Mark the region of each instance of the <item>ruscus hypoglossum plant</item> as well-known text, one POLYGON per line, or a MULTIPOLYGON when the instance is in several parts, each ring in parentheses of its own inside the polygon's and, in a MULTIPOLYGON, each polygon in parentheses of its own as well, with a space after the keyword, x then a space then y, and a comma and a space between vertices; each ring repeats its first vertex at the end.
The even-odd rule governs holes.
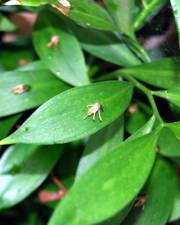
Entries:
POLYGON ((154 225, 179 224, 180 218, 180 65, 179 47, 180 41, 180 0, 50 0, 11 0, 1 1, 0 8, 0 145, 0 225, 143 225, 154 225))

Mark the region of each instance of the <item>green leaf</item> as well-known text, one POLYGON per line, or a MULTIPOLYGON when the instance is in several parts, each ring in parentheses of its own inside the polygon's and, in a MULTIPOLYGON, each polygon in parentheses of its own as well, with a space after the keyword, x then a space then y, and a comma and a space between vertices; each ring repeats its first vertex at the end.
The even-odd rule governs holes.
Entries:
POLYGON ((4 49, 2 48, 0 52, 0 64, 4 70, 13 70, 17 68, 17 67, 22 68, 20 67, 19 67, 19 63, 22 59, 23 60, 29 63, 30 62, 33 60, 34 56, 34 52, 31 47, 31 49, 27 47, 26 48, 18 47, 18 52, 17 50, 17 46, 15 47, 10 47, 12 48, 5 47, 4 49))
POLYGON ((178 0, 170 0, 174 14, 174 15, 176 22, 177 28, 179 39, 179 45, 180 43, 180 1, 178 0))
POLYGON ((106 155, 123 141, 124 131, 124 121, 122 117, 120 117, 111 124, 98 132, 92 136, 90 138, 83 153, 83 155, 81 159, 80 160, 77 170, 76 176, 76 180, 77 180, 99 160, 106 155))
POLYGON ((180 138, 180 121, 172 123, 171 123, 164 125, 167 127, 171 129, 175 134, 178 139, 180 138))
POLYGON ((175 88, 164 91, 155 91, 151 92, 153 93, 153 95, 161 97, 169 101, 179 107, 180 107, 180 87, 175 88))
POLYGON ((33 108, 38 106, 57 94, 69 88, 66 84, 55 77, 47 70, 40 70, 36 70, 28 71, 21 71, 17 70, 10 72, 2 73, 0 77, 0 90, 1 88, 0 97, 0 117, 14 114, 18 112, 21 112, 25 110, 33 108), (23 85, 27 89, 24 93, 16 94, 16 88, 23 85))
POLYGON ((144 24, 146 22, 160 10, 167 2, 167 0, 152 0, 146 1, 148 0, 142 0, 142 9, 140 13, 138 15, 134 22, 134 28, 137 29, 141 28, 144 24))
POLYGON ((133 19, 133 14, 135 6, 134 1, 135 0, 125 0, 127 1, 121 0, 104 0, 105 6, 106 4, 107 9, 114 20, 116 25, 120 30, 121 32, 126 34, 134 38, 133 19))
POLYGON ((48 14, 44 16, 43 13, 39 15, 35 28, 35 30, 33 33, 33 41, 36 51, 44 64, 45 64, 47 68, 51 70, 55 75, 64 81, 72 85, 78 86, 88 84, 89 82, 87 75, 87 72, 83 54, 80 47, 78 42, 73 34, 69 33, 64 26, 64 24, 59 21, 57 17, 52 14, 48 14), (52 47, 48 47, 49 42, 50 43, 53 36, 60 39, 56 46, 52 47))
POLYGON ((160 149, 160 153, 163 155, 170 157, 180 157, 180 142, 172 131, 168 128, 163 128, 161 131, 158 141, 158 145, 160 149))
POLYGON ((139 108, 136 112, 130 113, 127 114, 126 119, 126 130, 129 134, 133 134, 135 132, 146 123, 148 118, 144 111, 143 110, 139 108))
POLYGON ((0 209, 8 208, 18 203, 24 199, 34 191, 45 179, 59 158, 62 152, 62 146, 44 146, 44 147, 33 145, 29 145, 19 144, 21 145, 16 145, 9 147, 7 151, 3 155, 0 160, 0 184, 1 182, 0 191, 0 209))
POLYGON ((144 82, 158 87, 165 88, 170 88, 174 86, 178 86, 179 83, 180 85, 180 62, 179 64, 180 57, 177 57, 173 58, 168 58, 156 61, 149 63, 145 63, 141 65, 132 67, 124 69, 114 72, 118 75, 125 77, 129 75, 131 75, 144 82))
POLYGON ((48 225, 57 225, 61 224, 74 225, 91 225, 102 221, 110 217, 129 204, 137 194, 142 187, 149 174, 155 159, 155 152, 154 150, 156 142, 156 134, 151 134, 129 142, 124 143, 97 162, 87 173, 83 175, 79 181, 75 183, 69 193, 56 209, 48 225), (141 176, 139 176, 139 171, 141 171, 141 176))
POLYGON ((90 27, 103 30, 108 30, 115 31, 116 27, 108 14, 105 9, 104 9, 97 4, 91 0, 85 0, 81 1, 77 0, 68 0, 68 3, 69 1, 71 7, 69 9, 65 7, 63 7, 63 5, 60 1, 54 0, 49 0, 51 1, 45 0, 22 0, 20 1, 20 2, 17 0, 13 1, 9 1, 9 5, 22 5, 20 4, 27 6, 38 6, 48 4, 55 8, 62 13, 63 12, 67 12, 62 14, 64 14, 69 17, 77 23, 82 25, 83 26, 90 27))
POLYGON ((175 193, 175 199, 172 212, 171 211, 171 215, 169 221, 171 222, 179 219, 180 217, 180 180, 178 177, 178 186, 175 193))
POLYGON ((16 28, 16 26, 9 20, 4 16, 1 14, 0 15, 0 31, 6 32, 10 32, 15 30, 16 28))
POLYGON ((126 82, 114 81, 110 82, 103 82, 81 87, 74 88, 64 92, 56 96, 44 104, 29 117, 27 121, 14 133, 1 142, 0 144, 15 143, 21 142, 22 143, 40 143, 44 144, 65 143, 82 138, 94 133, 109 124, 124 112, 128 105, 132 96, 132 85, 126 82), (95 104, 96 102, 101 104, 103 108, 102 117, 103 121, 99 121, 98 114, 96 118, 95 122, 92 117, 84 118, 87 114, 87 106, 91 104, 95 104))
POLYGON ((130 213, 127 220, 125 220, 124 224, 133 225, 165 225, 168 219, 172 209, 177 183, 175 170, 170 163, 162 158, 158 158, 153 169, 152 173, 143 193, 145 192, 146 200, 145 207, 144 205, 144 210, 141 208, 137 209, 133 209, 132 213, 130 213))
POLYGON ((21 115, 19 114, 17 115, 15 115, 10 117, 2 118, 0 121, 0 139, 5 138, 8 134, 10 131, 10 130, 12 127, 20 117, 21 115))
POLYGON ((69 17, 75 21, 75 22, 84 26, 98 29, 105 30, 115 31, 116 29, 116 27, 108 14, 104 9, 94 2, 89 0, 85 0, 81 1, 77 0, 69 0, 72 6, 69 14, 69 17))
MULTIPOLYGON (((15 115, 13 116, 0 119, 0 139, 2 139, 6 137, 9 133, 11 129, 15 124, 18 119, 20 118, 21 114, 17 114, 19 115, 15 115)), ((0 150, 1 148, 3 146, 0 146, 0 150)))
POLYGON ((154 114, 147 122, 145 125, 140 128, 132 135, 126 140, 128 141, 133 140, 142 136, 149 134, 152 130, 155 123, 156 118, 155 118, 154 114))
POLYGON ((133 53, 125 42, 124 40, 121 40, 117 38, 114 34, 108 32, 104 32, 91 29, 85 29, 75 25, 71 27, 74 33, 80 42, 83 49, 89 53, 97 57, 109 62, 119 65, 126 66, 130 66, 137 65, 141 63, 140 59, 133 53), (89 34, 88 36, 85 34, 89 34))

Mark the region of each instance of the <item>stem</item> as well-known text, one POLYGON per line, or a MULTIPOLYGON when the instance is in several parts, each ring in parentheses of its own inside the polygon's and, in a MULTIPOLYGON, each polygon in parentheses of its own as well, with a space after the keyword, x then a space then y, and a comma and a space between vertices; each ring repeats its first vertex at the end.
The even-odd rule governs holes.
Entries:
POLYGON ((141 0, 141 2, 144 8, 147 8, 147 4, 145 0, 141 0))
POLYGON ((153 96, 151 92, 151 91, 138 81, 136 79, 129 75, 128 76, 126 75, 124 76, 123 77, 130 81, 140 90, 146 95, 149 101, 155 116, 156 116, 156 117, 160 122, 162 124, 164 123, 160 115, 156 104, 153 96))

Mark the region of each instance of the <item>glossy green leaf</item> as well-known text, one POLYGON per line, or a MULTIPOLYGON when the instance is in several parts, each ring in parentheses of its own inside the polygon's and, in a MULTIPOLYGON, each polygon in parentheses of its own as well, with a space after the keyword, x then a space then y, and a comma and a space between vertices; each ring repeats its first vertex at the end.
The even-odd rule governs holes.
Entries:
POLYGON ((165 225, 168 220, 169 217, 171 212, 174 200, 177 183, 175 170, 173 166, 167 161, 161 158, 158 158, 154 167, 151 175, 149 181, 148 181, 143 193, 145 193, 146 198, 146 202, 144 207, 144 211, 141 207, 139 209, 135 208, 133 209, 132 213, 129 214, 128 219, 124 221, 124 225, 160 225, 165 225))
POLYGON ((154 162, 155 156, 155 152, 154 150, 156 142, 156 134, 151 134, 129 142, 124 143, 97 162, 87 173, 82 176, 80 180, 76 182, 66 197, 59 205, 55 211, 48 225, 57 225, 61 224, 74 225, 89 225, 97 223, 110 217, 129 204, 137 194, 142 187, 148 176, 154 162), (141 176, 139 176, 139 171, 141 171, 141 176))
POLYGON ((35 61, 34 61, 25 65, 22 66, 17 69, 19 71, 33 71, 36 70, 34 71, 39 70, 46 70, 46 68, 44 64, 39 60, 35 61))
POLYGON ((134 28, 137 29, 138 29, 153 16, 167 3, 167 0, 151 0, 149 1, 145 0, 140 1, 142 2, 142 9, 140 13, 138 15, 134 22, 134 28))
POLYGON ((20 114, 16 115, 13 116, 0 119, 0 139, 5 138, 8 134, 9 133, 11 128, 13 127, 16 122, 20 117, 20 114))
MULTIPOLYGON (((76 175, 76 180, 80 178, 85 172, 99 160, 104 156, 107 154, 118 145, 121 143, 123 136, 123 129, 122 122, 123 122, 121 118, 119 118, 119 119, 115 121, 110 125, 91 137, 87 144, 87 146, 79 164, 76 175)), ((103 222, 99 224, 98 222, 98 225, 119 225, 121 221, 123 221, 129 212, 132 206, 132 204, 130 204, 124 209, 119 212, 114 216, 106 221, 103 222)), ((129 138, 127 140, 129 141, 138 138, 151 132, 155 121, 155 117, 154 116, 150 118, 150 119, 145 125, 129 138)))
POLYGON ((176 22, 177 28, 179 39, 179 45, 180 43, 180 1, 178 0, 170 0, 174 14, 174 15, 176 22))
POLYGON ((2 48, 0 52, 0 64, 2 68, 6 71, 7 70, 13 70, 17 68, 22 68, 20 67, 19 66, 19 61, 22 60, 29 62, 31 62, 32 61, 34 57, 34 53, 32 49, 25 47, 27 48, 24 48, 18 47, 18 51, 17 52, 17 47, 13 47, 9 48, 5 47, 7 48, 2 48))
POLYGON ((14 143, 40 143, 44 144, 65 143, 82 138, 94 133, 109 124, 124 112, 128 105, 132 96, 132 85, 126 82, 114 81, 110 82, 103 82, 81 87, 74 88, 64 92, 56 96, 44 104, 32 114, 24 124, 14 133, 1 142, 1 144, 14 143), (97 114, 95 122, 92 117, 84 118, 87 114, 87 106, 91 104, 95 104, 96 102, 101 104, 104 110, 101 112, 103 121, 99 120, 98 116, 97 114))
MULTIPOLYGON (((108 30, 115 31, 116 27, 108 14, 105 9, 104 9, 94 2, 90 0, 85 0, 81 1, 77 0, 68 0, 71 6, 68 13, 67 12, 68 16, 69 17, 77 23, 82 25, 83 26, 90 27, 103 30, 108 30)), ((27 6, 38 6, 46 4, 51 4, 56 7, 56 10, 58 7, 63 9, 62 5, 60 1, 54 0, 49 0, 51 1, 45 0, 20 0, 20 4, 27 6)), ((16 4, 12 2, 12 4, 10 5, 16 4)), ((61 12, 66 10, 60 10, 61 12)))
POLYGON ((133 14, 135 7, 134 0, 125 0, 127 1, 121 0, 104 0, 105 6, 106 4, 107 9, 114 20, 116 25, 120 30, 121 32, 126 34, 132 37, 134 37, 133 22, 133 14))
POLYGON ((116 74, 125 77, 129 75, 131 75, 135 77, 140 80, 144 81, 144 82, 158 87, 165 88, 170 88, 175 86, 179 86, 177 85, 180 84, 180 65, 179 60, 180 62, 180 57, 177 57, 173 58, 169 58, 156 61, 149 63, 145 63, 141 65, 116 71, 116 74))
POLYGON ((175 200, 173 206, 173 207, 169 221, 171 222, 179 219, 180 217, 180 180, 178 177, 178 182, 177 189, 175 193, 175 200))
MULTIPOLYGON (((12 128, 15 124, 18 119, 19 119, 21 115, 19 113, 18 115, 10 116, 12 117, 1 118, 0 121, 0 139, 2 139, 6 137, 9 133, 12 128)), ((1 148, 3 146, 0 146, 0 150, 1 148)))
POLYGON ((0 117, 9 115, 29 109, 33 108, 38 106, 57 94, 69 88, 69 86, 62 82, 51 74, 48 70, 42 70, 22 71, 16 70, 11 72, 3 73, 0 76, 0 117), (19 94, 14 93, 16 88, 20 85, 25 85, 27 90, 23 93, 19 94))
POLYGON ((33 35, 33 42, 36 50, 38 54, 45 66, 49 69, 58 77, 63 80, 72 85, 78 86, 88 84, 89 82, 87 75, 87 72, 83 54, 80 47, 78 42, 73 34, 69 33, 62 23, 60 26, 60 21, 58 21, 58 17, 54 17, 52 13, 45 16, 41 13, 37 21, 33 35), (49 42, 50 43, 53 36, 59 37, 59 41, 56 46, 52 47, 48 47, 49 42))
POLYGON ((10 32, 15 30, 16 28, 16 26, 9 20, 4 16, 1 14, 0 15, 0 31, 10 32))
POLYGON ((163 155, 170 157, 180 157, 180 142, 172 131, 168 128, 163 128, 160 134, 158 141, 158 145, 160 149, 160 153, 163 155))
POLYGON ((44 181, 59 158, 62 152, 62 146, 44 146, 44 147, 33 145, 28 145, 21 144, 15 145, 10 147, 3 155, 0 160, 0 209, 8 208, 20 202, 29 195, 44 181))
POLYGON ((133 140, 142 136, 149 134, 152 130, 155 123, 156 118, 155 118, 154 114, 147 122, 145 125, 140 128, 132 135, 126 140, 128 141, 133 140))
POLYGON ((171 129, 175 134, 178 139, 180 138, 180 122, 179 121, 177 122, 171 123, 164 125, 167 127, 171 129))
POLYGON ((119 65, 126 66, 130 66, 137 65, 141 63, 140 59, 129 49, 127 45, 124 41, 119 39, 114 35, 110 33, 106 32, 101 32, 91 29, 84 29, 77 26, 76 27, 74 26, 73 32, 74 32, 81 44, 83 49, 89 53, 97 57, 112 63, 119 65), (89 35, 87 37, 87 31, 89 35))
POLYGON ((122 142, 124 134, 124 121, 122 117, 120 117, 111 124, 90 137, 87 144, 82 157, 80 160, 77 170, 76 176, 76 180, 77 180, 84 174, 99 160, 106 155, 112 150, 116 147, 122 142))
POLYGON ((146 123, 148 118, 146 114, 145 113, 142 109, 138 109, 136 112, 127 114, 126 119, 126 127, 125 125, 126 130, 129 134, 133 134, 135 132, 146 123))
POLYGON ((164 91, 155 91, 154 90, 153 95, 161 97, 169 101, 179 107, 180 107, 180 87, 176 87, 178 88, 171 89, 164 91))
POLYGON ((69 17, 75 21, 75 22, 84 26, 99 29, 106 30, 110 30, 115 31, 116 29, 116 27, 108 14, 104 9, 94 2, 89 0, 85 0, 81 1, 77 0, 69 0, 72 6, 69 14, 69 17))

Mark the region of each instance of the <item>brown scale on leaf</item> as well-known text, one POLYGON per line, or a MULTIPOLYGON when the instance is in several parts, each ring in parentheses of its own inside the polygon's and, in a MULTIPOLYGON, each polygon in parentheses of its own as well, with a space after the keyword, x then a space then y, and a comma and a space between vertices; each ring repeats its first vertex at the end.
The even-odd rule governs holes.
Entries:
POLYGON ((15 94, 21 94, 26 92, 29 91, 30 87, 27 85, 22 84, 17 86, 16 86, 12 88, 12 92, 15 94))
POLYGON ((22 66, 28 64, 29 63, 28 60, 24 59, 19 59, 17 63, 18 66, 22 66))
POLYGON ((156 152, 159 153, 160 153, 160 147, 158 145, 156 148, 156 152))
POLYGON ((59 37, 60 36, 54 35, 52 36, 50 41, 47 45, 48 48, 52 48, 56 47, 59 43, 60 42, 59 37))
POLYGON ((145 195, 140 195, 137 199, 137 200, 134 206, 138 208, 140 207, 144 210, 147 199, 146 195, 144 194, 145 195))

